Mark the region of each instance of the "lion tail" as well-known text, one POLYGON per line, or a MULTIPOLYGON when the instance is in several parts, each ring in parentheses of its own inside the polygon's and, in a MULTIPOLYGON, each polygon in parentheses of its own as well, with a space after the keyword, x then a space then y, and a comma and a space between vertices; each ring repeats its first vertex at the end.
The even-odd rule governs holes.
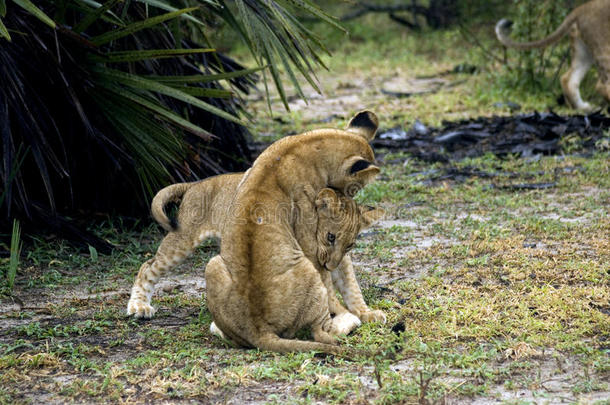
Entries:
POLYGON ((346 351, 342 347, 335 345, 317 342, 292 339, 285 339, 273 334, 267 334, 259 339, 255 346, 262 350, 278 352, 305 352, 314 351, 332 354, 342 354, 346 351))
POLYGON ((165 206, 170 202, 180 200, 184 194, 194 183, 178 183, 165 187, 156 194, 151 203, 151 213, 155 220, 167 231, 174 231, 177 229, 178 225, 174 218, 169 219, 165 211, 165 206))
POLYGON ((502 19, 496 24, 495 29, 496 36, 498 39, 504 46, 521 50, 525 50, 537 48, 544 48, 560 40, 569 30, 579 14, 579 10, 575 9, 568 15, 557 29, 545 38, 539 40, 528 42, 514 42, 509 36, 512 22, 506 19, 502 19))

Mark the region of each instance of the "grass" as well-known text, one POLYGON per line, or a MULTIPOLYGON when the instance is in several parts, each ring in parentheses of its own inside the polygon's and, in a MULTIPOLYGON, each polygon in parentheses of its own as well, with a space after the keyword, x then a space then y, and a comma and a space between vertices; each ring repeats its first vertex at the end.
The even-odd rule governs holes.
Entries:
MULTIPOLYGON (((152 321, 136 321, 123 316, 133 274, 162 236, 155 228, 118 232, 116 225, 107 224, 97 232, 113 236, 122 249, 92 262, 90 252, 77 252, 60 242, 36 242, 24 264, 27 271, 18 273, 15 294, 24 301, 24 308, 3 312, 0 346, 1 396, 4 402, 17 403, 38 397, 43 390, 61 401, 197 400, 215 402, 230 398, 240 401, 261 400, 272 403, 419 402, 478 396, 496 397, 498 390, 509 393, 527 389, 537 398, 555 398, 547 388, 549 379, 562 381, 570 399, 608 391, 609 281, 607 153, 589 157, 546 157, 530 163, 487 156, 455 164, 513 172, 519 175, 553 173, 555 168, 580 167, 563 175, 555 189, 519 192, 487 187, 492 180, 475 178, 459 183, 436 182, 419 188, 426 175, 411 176, 429 166, 413 160, 408 168, 399 163, 383 166, 380 184, 385 191, 367 187, 357 197, 360 201, 390 208, 405 205, 406 209, 390 211, 389 227, 367 230, 353 251, 365 297, 371 306, 387 311, 388 324, 364 324, 344 341, 364 354, 354 359, 319 357, 312 353, 284 355, 232 348, 207 332, 211 320, 200 293, 172 288, 158 294, 153 304, 160 310, 152 321), (393 192, 393 184, 402 183, 410 192, 400 197, 393 192)), ((208 244, 174 274, 172 279, 188 281, 201 276, 202 268, 217 248, 208 244)), ((393 161, 409 157, 398 154, 386 157, 393 161)))
MULTIPOLYGON (((360 351, 355 358, 320 356, 313 353, 283 354, 237 349, 208 333, 211 318, 200 285, 205 264, 218 250, 212 243, 199 248, 193 258, 165 277, 152 303, 159 310, 151 321, 137 321, 124 316, 130 286, 141 263, 151 257, 163 235, 158 228, 115 219, 96 225, 92 230, 118 247, 109 257, 91 250, 78 251, 63 241, 36 239, 23 251, 12 295, 4 295, 0 309, 0 403, 74 402, 170 402, 363 403, 439 403, 446 400, 468 402, 477 396, 512 403, 535 403, 566 398, 571 402, 602 403, 608 396, 610 319, 610 248, 609 243, 610 159, 603 145, 590 157, 579 156, 577 142, 565 155, 526 160, 512 157, 502 159, 489 155, 452 163, 456 168, 471 168, 499 174, 493 178, 469 177, 460 182, 435 179, 433 170, 444 171, 447 166, 422 162, 400 153, 376 152, 383 165, 379 180, 363 189, 356 198, 362 203, 384 207, 388 213, 382 225, 363 232, 352 253, 363 293, 370 306, 386 311, 388 323, 364 324, 342 342, 360 351), (515 182, 544 182, 556 179, 555 188, 519 192, 496 187, 515 182)), ((553 102, 551 96, 504 89, 501 74, 490 69, 473 76, 457 75, 450 80, 468 80, 435 94, 407 99, 390 99, 378 93, 383 81, 396 75, 433 74, 467 61, 481 62, 477 48, 464 42, 456 30, 413 34, 369 16, 352 26, 353 35, 346 41, 329 35, 335 57, 327 60, 332 72, 319 74, 327 96, 361 93, 349 108, 371 108, 378 113, 383 127, 409 124, 416 118, 434 126, 444 119, 509 113, 492 103, 509 100, 521 103, 523 110, 544 109, 553 102)), ((338 114, 325 124, 301 111, 285 112, 274 108, 275 120, 267 116, 264 102, 252 100, 256 131, 276 137, 318 126, 343 126, 349 116, 338 114)), ((310 101, 323 119, 332 112, 323 108, 325 101, 310 101)), ((3 273, 9 267, 9 260, 2 259, 3 273)))

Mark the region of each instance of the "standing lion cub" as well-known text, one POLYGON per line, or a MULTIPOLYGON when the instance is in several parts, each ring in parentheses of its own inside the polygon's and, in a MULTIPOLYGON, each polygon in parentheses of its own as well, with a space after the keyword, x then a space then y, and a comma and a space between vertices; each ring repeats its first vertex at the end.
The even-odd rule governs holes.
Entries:
POLYGON ((510 21, 503 19, 498 22, 495 29, 498 40, 505 46, 523 50, 538 48, 544 48, 556 42, 569 32, 571 38, 572 52, 572 59, 570 68, 561 78, 561 84, 566 101, 574 108, 587 111, 592 109, 590 104, 582 100, 579 89, 580 84, 585 75, 592 65, 596 64, 598 72, 598 81, 595 89, 610 103, 610 0, 592 0, 576 8, 567 16, 559 27, 547 37, 537 41, 522 43, 517 43, 508 38, 510 21))

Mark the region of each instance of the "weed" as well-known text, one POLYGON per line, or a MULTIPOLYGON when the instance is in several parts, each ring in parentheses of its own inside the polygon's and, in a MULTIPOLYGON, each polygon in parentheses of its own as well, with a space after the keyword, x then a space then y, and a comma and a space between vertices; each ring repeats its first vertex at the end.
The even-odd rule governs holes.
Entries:
POLYGON ((10 293, 12 293, 19 264, 19 260, 21 252, 21 246, 20 229, 19 222, 15 219, 13 222, 12 235, 11 237, 9 265, 6 271, 6 283, 10 293))

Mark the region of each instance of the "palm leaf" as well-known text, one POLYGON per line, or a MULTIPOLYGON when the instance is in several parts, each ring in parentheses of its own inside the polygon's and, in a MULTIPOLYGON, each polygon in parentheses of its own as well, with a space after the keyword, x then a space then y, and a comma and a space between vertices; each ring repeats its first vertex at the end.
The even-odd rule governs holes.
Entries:
POLYGON ((242 38, 259 65, 265 64, 269 66, 269 70, 284 106, 288 109, 287 95, 281 82, 278 63, 282 65, 299 96, 305 98, 296 71, 317 91, 320 92, 311 61, 318 65, 325 67, 316 52, 328 52, 317 37, 296 20, 281 4, 287 4, 311 14, 319 18, 335 27, 345 31, 334 18, 325 13, 310 1, 306 0, 289 0, 281 1, 267 0, 263 1, 251 0, 235 0, 237 18, 230 11, 226 3, 222 1, 223 10, 216 10, 219 14, 242 38))
MULTIPOLYGON (((138 2, 158 8, 167 11, 173 12, 179 10, 177 8, 158 0, 135 0, 138 2)), ((184 18, 189 20, 197 25, 204 26, 202 21, 188 14, 186 14, 179 17, 184 18)), ((201 0, 201 1, 217 7, 220 5, 216 2, 211 0, 201 0)))
MULTIPOLYGON (((84 20, 93 12, 90 10, 98 10, 106 5, 108 2, 104 3, 103 5, 93 0, 73 0, 66 5, 71 8, 81 11, 85 15, 84 20)), ((125 23, 122 19, 109 9, 103 13, 99 14, 99 20, 93 22, 96 24, 101 20, 121 27, 125 26, 125 23)), ((82 20, 77 24, 80 24, 84 21, 82 20)), ((73 31, 78 32, 75 28, 73 31)), ((125 0, 118 0, 119 2, 125 0)), ((83 29, 86 30, 87 28, 83 29)))
POLYGON ((0 37, 2 37, 8 40, 9 41, 11 41, 11 38, 9 33, 2 21, 1 19, 0 21, 0 37))
POLYGON ((98 55, 91 55, 92 60, 111 63, 128 62, 177 57, 194 54, 215 52, 215 49, 207 48, 196 48, 194 49, 163 49, 151 50, 129 51, 119 51, 106 53, 102 56, 98 55))
POLYGON ((227 80, 239 77, 247 76, 266 68, 266 66, 241 70, 237 71, 215 74, 180 76, 171 76, 149 75, 144 77, 148 79, 171 85, 176 84, 199 83, 203 83, 214 82, 222 80, 227 80))
POLYGON ((329 24, 342 31, 346 33, 348 31, 342 26, 341 26, 336 18, 326 13, 322 10, 315 4, 308 0, 286 0, 291 4, 298 8, 306 11, 321 19, 329 24))
POLYGON ((216 98, 230 98, 234 96, 233 92, 228 90, 211 88, 198 87, 178 86, 171 86, 176 88, 185 93, 195 97, 216 98))
POLYGON ((107 69, 93 68, 97 73, 107 78, 115 80, 120 83, 139 89, 152 91, 172 97, 202 109, 223 118, 241 125, 246 124, 236 117, 229 114, 222 110, 185 93, 175 88, 167 86, 157 82, 135 75, 111 69, 107 69))
POLYGON ((124 89, 111 83, 102 83, 107 89, 152 111, 162 117, 184 129, 206 140, 209 140, 214 137, 211 133, 195 125, 176 114, 154 102, 134 93, 124 89))
POLYGON ((99 6, 92 12, 88 14, 75 26, 73 30, 78 33, 84 32, 89 26, 99 19, 102 15, 108 11, 117 4, 120 0, 107 0, 103 6, 99 6))
MULTIPOLYGON (((119 30, 113 31, 109 31, 103 34, 91 38, 92 43, 98 46, 133 34, 144 29, 152 27, 166 21, 177 17, 186 13, 188 13, 198 9, 198 7, 191 7, 164 14, 133 23, 119 30)), ((21 1, 28 1, 26 0, 18 0, 21 1)))
POLYGON ((16 4, 26 10, 51 28, 55 28, 56 26, 55 22, 29 0, 11 0, 16 4))

